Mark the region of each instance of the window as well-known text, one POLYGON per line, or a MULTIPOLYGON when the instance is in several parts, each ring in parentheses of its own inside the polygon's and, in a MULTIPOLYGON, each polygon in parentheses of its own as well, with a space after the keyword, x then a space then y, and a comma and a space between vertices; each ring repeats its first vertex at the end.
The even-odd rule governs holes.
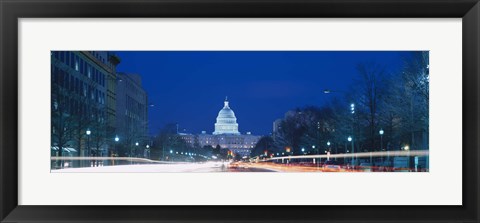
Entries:
POLYGON ((54 67, 52 76, 53 82, 54 83, 58 83, 58 68, 56 67, 54 67))
POLYGON ((70 53, 70 64, 71 68, 75 69, 75 65, 74 58, 75 54, 73 53, 74 52, 70 53))
POLYGON ((74 89, 75 81, 73 76, 70 76, 70 84, 69 89, 70 91, 74 91, 74 89))
POLYGON ((79 94, 80 90, 79 83, 79 79, 77 78, 75 78, 75 93, 79 94))
POLYGON ((64 53, 66 54, 65 57, 65 61, 68 67, 69 65, 70 67, 70 52, 68 51, 64 53))
POLYGON ((80 58, 80 72, 81 74, 85 74, 84 71, 84 63, 83 59, 80 58))
POLYGON ((79 71, 79 59, 77 55, 75 55, 75 70, 78 71, 79 71))
POLYGON ((65 83, 64 88, 68 89, 69 87, 69 74, 65 72, 64 71, 65 83))

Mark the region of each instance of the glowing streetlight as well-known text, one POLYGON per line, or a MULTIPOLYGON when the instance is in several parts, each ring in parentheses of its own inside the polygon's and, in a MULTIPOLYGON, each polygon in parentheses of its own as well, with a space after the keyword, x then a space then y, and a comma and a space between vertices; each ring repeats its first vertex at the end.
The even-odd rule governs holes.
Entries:
POLYGON ((330 146, 331 144, 328 140, 327 142, 327 146, 330 146))
MULTIPOLYGON (((117 145, 119 141, 119 137, 117 136, 115 136, 114 141, 115 141, 114 146, 115 153, 119 153, 117 151, 117 145)), ((113 152, 112 155, 113 157, 113 152)))
POLYGON ((383 138, 384 130, 382 129, 380 129, 379 132, 381 139, 381 150, 383 150, 383 138))
POLYGON ((91 132, 88 128, 86 131, 87 139, 87 155, 90 156, 90 138, 91 132))
POLYGON ((351 141, 352 147, 352 166, 353 166, 355 165, 354 154, 355 151, 354 150, 353 138, 350 136, 349 135, 347 139, 350 143, 351 141))

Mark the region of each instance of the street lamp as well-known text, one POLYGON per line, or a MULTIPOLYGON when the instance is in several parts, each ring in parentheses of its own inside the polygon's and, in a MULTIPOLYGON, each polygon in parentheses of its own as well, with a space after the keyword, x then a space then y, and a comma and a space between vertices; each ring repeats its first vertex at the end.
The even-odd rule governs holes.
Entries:
POLYGON ((410 156, 409 145, 405 145, 403 148, 407 153, 407 158, 408 164, 407 162, 408 168, 410 168, 410 163, 411 159, 410 159, 411 157, 410 156))
POLYGON ((328 146, 332 145, 331 144, 328 140, 327 145, 328 146))
POLYGON ((146 148, 146 154, 145 155, 147 156, 146 159, 147 157, 150 158, 150 148, 149 150, 150 147, 147 143, 146 148))
POLYGON ((354 166, 354 152, 355 154, 354 148, 353 139, 350 135, 347 139, 350 143, 351 141, 352 147, 352 166, 354 166))
MULTIPOLYGON (((135 147, 134 151, 136 157, 136 153, 138 149, 139 144, 137 141, 135 144, 136 148, 135 147)), ((134 155, 133 153, 132 156, 134 155)))
POLYGON ((87 139, 87 155, 90 156, 90 138, 91 132, 88 128, 86 131, 87 139))
POLYGON ((384 131, 385 130, 381 129, 380 128, 379 133, 381 137, 381 150, 383 150, 383 137, 384 131))
MULTIPOLYGON (((321 158, 320 157, 317 163, 317 168, 319 168, 319 163, 321 162, 321 158)), ((314 145, 312 145, 312 147, 313 153, 315 150, 316 146, 314 145)), ((318 148, 317 154, 320 155, 319 149, 318 148)), ((315 158, 313 160, 315 165, 315 158)))
POLYGON ((115 140, 115 149, 114 147, 115 153, 119 153, 117 151, 117 143, 119 142, 119 138, 117 135, 114 140, 115 140))
MULTIPOLYGON (((383 151, 383 138, 384 130, 382 129, 380 129, 379 132, 381 139, 381 151, 383 151)), ((389 155, 387 150, 387 162, 389 159, 389 155)))

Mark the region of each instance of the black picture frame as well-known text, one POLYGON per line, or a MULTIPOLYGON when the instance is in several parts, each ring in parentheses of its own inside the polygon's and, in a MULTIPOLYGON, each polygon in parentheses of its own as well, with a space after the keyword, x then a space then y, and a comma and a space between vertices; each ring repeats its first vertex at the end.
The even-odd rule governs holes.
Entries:
POLYGON ((0 33, 1 38, 0 63, 0 200, 0 218, 2 222, 245 222, 479 222, 479 172, 479 105, 480 43, 480 6, 477 0, 301 0, 227 0, 223 1, 213 0, 120 0, 116 1, 102 0, 0 0, 0 14, 1 18, 0 33), (416 18, 462 18, 463 70, 462 78, 463 140, 463 189, 463 205, 459 206, 26 206, 18 205, 18 157, 17 153, 18 139, 18 24, 18 18, 78 18, 90 18, 177 17, 209 17, 213 18, 244 17, 275 18, 309 17, 416 18))

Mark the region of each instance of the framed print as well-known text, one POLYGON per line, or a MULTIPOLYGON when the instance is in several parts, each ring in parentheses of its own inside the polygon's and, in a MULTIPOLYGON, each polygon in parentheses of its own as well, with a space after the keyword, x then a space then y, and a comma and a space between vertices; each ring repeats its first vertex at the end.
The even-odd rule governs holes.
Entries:
POLYGON ((46 1, 2 1, 0 125, 1 173, 1 192, 0 215, 3 222, 158 222, 309 221, 322 222, 478 222, 479 159, 478 148, 479 1, 321 1, 196 1, 46 1))

